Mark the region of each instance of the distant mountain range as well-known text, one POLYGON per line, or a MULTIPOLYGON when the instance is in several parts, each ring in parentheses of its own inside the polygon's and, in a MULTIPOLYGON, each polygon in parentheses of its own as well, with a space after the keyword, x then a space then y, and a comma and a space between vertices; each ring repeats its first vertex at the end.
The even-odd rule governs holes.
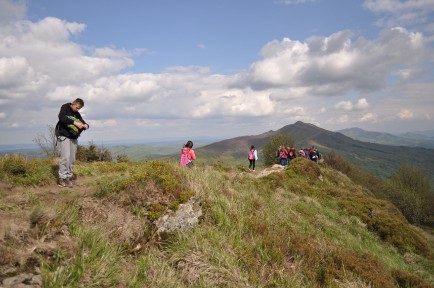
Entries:
POLYGON ((276 131, 269 131, 260 135, 243 136, 225 140, 210 144, 197 149, 197 155, 203 155, 207 158, 217 157, 231 157, 234 159, 242 159, 246 158, 247 152, 252 144, 260 151, 265 142, 270 140, 273 135, 280 133, 290 134, 296 140, 296 148, 309 147, 313 145, 318 148, 320 152, 325 153, 334 150, 343 156, 351 163, 360 167, 381 178, 389 178, 394 171, 403 163, 407 163, 421 168, 425 173, 429 179, 433 179, 434 163, 434 149, 419 147, 414 147, 396 146, 364 142, 353 139, 339 132, 332 132, 318 127, 312 124, 304 123, 300 121, 283 127, 276 131))
POLYGON ((434 131, 428 131, 408 133, 403 134, 399 135, 393 135, 388 133, 378 132, 366 131, 360 128, 349 128, 337 131, 353 139, 365 142, 397 146, 423 147, 428 148, 434 148, 434 131))

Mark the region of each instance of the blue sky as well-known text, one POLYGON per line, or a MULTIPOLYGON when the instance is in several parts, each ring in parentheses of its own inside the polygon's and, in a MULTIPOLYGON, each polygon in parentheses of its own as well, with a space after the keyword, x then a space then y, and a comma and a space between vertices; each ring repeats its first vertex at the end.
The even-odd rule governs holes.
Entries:
POLYGON ((231 1, 118 1, 0 0, 0 144, 31 143, 37 134, 47 133, 47 125, 55 125, 60 106, 79 97, 85 100, 82 115, 92 128, 80 137, 81 142, 123 140, 153 141, 163 139, 178 139, 182 141, 208 138, 223 139, 237 136, 259 134, 301 120, 332 131, 352 127, 396 133, 434 129, 434 85, 433 79, 434 0, 376 0, 354 1, 341 0, 231 1))

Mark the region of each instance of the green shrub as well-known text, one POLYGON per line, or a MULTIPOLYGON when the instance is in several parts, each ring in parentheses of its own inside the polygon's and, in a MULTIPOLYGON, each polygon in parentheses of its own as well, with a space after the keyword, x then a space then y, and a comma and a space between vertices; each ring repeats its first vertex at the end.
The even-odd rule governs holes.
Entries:
POLYGON ((330 167, 343 173, 347 175, 349 175, 352 169, 352 165, 343 157, 336 152, 337 151, 332 150, 332 151, 324 155, 324 162, 330 167))
POLYGON ((27 159, 22 155, 17 155, 12 155, 0 156, 0 178, 4 181, 14 184, 21 185, 34 185, 39 186, 50 183, 54 183, 56 181, 56 177, 53 171, 53 163, 51 159, 40 160, 38 159, 27 159))
POLYGON ((432 287, 431 285, 422 279, 417 276, 413 274, 410 274, 404 271, 398 270, 392 270, 392 275, 394 278, 398 287, 406 288, 407 287, 408 287, 428 288, 432 287))
POLYGON ((321 171, 318 165, 313 161, 303 158, 300 157, 293 159, 287 169, 287 173, 291 173, 293 170, 296 175, 300 175, 302 177, 306 177, 310 180, 316 180, 321 175, 321 171))
POLYGON ((271 165, 277 163, 276 151, 279 149, 279 146, 284 145, 285 147, 294 146, 295 141, 291 135, 287 134, 279 134, 272 136, 270 140, 263 145, 262 153, 264 159, 265 165, 271 165))
POLYGON ((3 158, 2 165, 2 169, 4 173, 10 176, 24 176, 29 173, 30 167, 30 162, 22 155, 12 154, 14 155, 8 155, 1 157, 3 158))
POLYGON ((393 175, 390 181, 387 182, 389 187, 388 194, 388 198, 398 207, 399 207, 408 220, 410 222, 414 224, 424 224, 431 225, 434 221, 434 211, 432 210, 433 206, 432 202, 434 193, 431 189, 430 184, 428 179, 422 170, 414 166, 408 164, 406 165, 401 165, 393 175))

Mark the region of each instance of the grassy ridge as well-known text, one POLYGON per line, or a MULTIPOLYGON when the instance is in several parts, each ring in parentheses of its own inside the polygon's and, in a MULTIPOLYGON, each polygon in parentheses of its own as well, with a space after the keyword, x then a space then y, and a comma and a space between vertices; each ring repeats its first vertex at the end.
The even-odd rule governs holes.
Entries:
POLYGON ((369 191, 353 183, 349 178, 333 169, 302 159, 296 159, 286 170, 263 175, 247 173, 241 168, 233 168, 220 165, 197 165, 192 169, 182 169, 173 161, 152 161, 145 163, 79 163, 75 169, 80 178, 89 180, 84 186, 76 189, 60 190, 49 186, 56 182, 52 171, 53 163, 35 160, 22 163, 20 169, 10 169, 11 159, 0 157, 0 179, 3 184, 0 193, 0 213, 2 217, 22 218, 31 228, 15 236, 12 229, 0 235, 0 254, 5 256, 0 263, 0 280, 6 276, 5 272, 21 255, 16 251, 22 251, 29 246, 36 247, 16 272, 34 271, 37 266, 41 267, 44 287, 324 287, 432 287, 434 283, 434 266, 432 244, 421 230, 410 226, 398 210, 388 202, 376 199, 369 191), (172 233, 163 239, 156 237, 153 221, 168 209, 176 209, 177 205, 193 195, 200 201, 204 214, 198 227, 186 233, 172 233), (40 181, 34 180, 33 169, 42 166, 46 168, 38 168, 40 181), (46 205, 49 198, 51 205, 46 205))

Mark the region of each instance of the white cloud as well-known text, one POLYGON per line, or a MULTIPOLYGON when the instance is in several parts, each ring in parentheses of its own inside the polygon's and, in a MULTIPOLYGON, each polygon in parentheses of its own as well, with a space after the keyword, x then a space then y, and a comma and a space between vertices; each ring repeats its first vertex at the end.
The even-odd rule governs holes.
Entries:
POLYGON ((0 112, 0 119, 5 119, 6 117, 6 113, 2 112, 0 112))
POLYGON ((350 110, 354 109, 353 108, 353 104, 349 101, 342 101, 338 103, 333 106, 337 109, 350 110))
POLYGON ((434 2, 430 0, 408 0, 404 1, 398 0, 365 0, 364 5, 365 8, 383 16, 383 17, 376 21, 376 24, 380 26, 392 27, 396 26, 419 25, 421 24, 426 25, 430 25, 432 22, 432 14, 434 11, 434 2))
POLYGON ((385 84, 386 79, 392 74, 398 65, 403 69, 413 69, 423 64, 429 50, 426 46, 422 34, 408 31, 402 28, 394 28, 383 31, 379 39, 371 41, 361 38, 353 40, 351 31, 343 31, 337 32, 327 37, 312 37, 304 43, 286 38, 281 41, 273 41, 267 44, 261 51, 262 59, 252 64, 249 73, 249 79, 255 89, 266 89, 272 87, 305 88, 308 94, 320 96, 332 96, 343 95, 352 91, 374 91, 382 88, 385 84))
POLYGON ((26 5, 26 1, 23 0, 19 1, 5 0, 1 0, 0 3, 0 24, 4 24, 13 21, 23 19, 25 16, 27 8, 26 5))
POLYGON ((368 102, 365 98, 361 98, 361 100, 360 98, 355 106, 357 109, 362 110, 363 110, 369 107, 369 103, 368 102))
POLYGON ((381 12, 396 13, 404 11, 410 11, 414 10, 421 11, 434 11, 434 5, 433 1, 429 0, 407 0, 403 1, 399 0, 365 0, 364 5, 367 8, 375 12, 381 12))
POLYGON ((335 104, 334 107, 336 109, 340 109, 348 111, 355 110, 363 110, 369 107, 368 101, 364 98, 359 98, 356 104, 354 104, 350 101, 341 101, 335 104))
POLYGON ((343 115, 339 117, 338 122, 344 124, 342 123, 347 123, 349 118, 348 115, 343 115))
POLYGON ((414 114, 412 111, 406 109, 402 109, 398 114, 397 116, 402 119, 409 119, 413 118, 414 114))
POLYGON ((94 79, 100 76, 108 75, 125 68, 133 64, 132 60, 126 57, 126 53, 122 53, 110 48, 100 48, 95 50, 95 56, 91 56, 85 55, 85 50, 79 45, 69 40, 70 35, 75 35, 83 31, 86 27, 84 24, 67 22, 50 16, 35 23, 27 21, 22 21, 0 28, 0 53, 3 59, 24 59, 22 65, 29 66, 28 70, 33 70, 38 77, 54 81, 54 84, 69 84, 80 83, 94 79))
POLYGON ((361 115, 363 116, 359 118, 359 122, 376 121, 378 117, 379 116, 374 113, 367 113, 363 115, 361 115))

